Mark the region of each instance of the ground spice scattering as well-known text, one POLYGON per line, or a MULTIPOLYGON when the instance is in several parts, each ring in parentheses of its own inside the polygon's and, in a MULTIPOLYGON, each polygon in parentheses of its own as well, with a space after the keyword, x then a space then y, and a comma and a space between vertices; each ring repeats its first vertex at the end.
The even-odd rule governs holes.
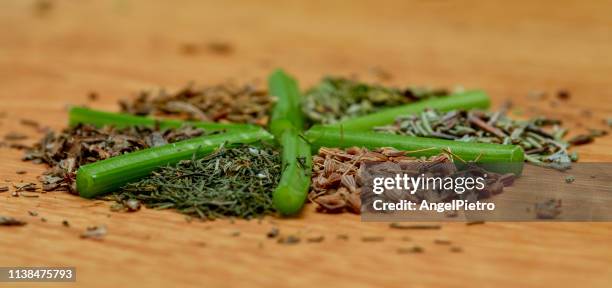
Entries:
POLYGON ((23 160, 39 164, 44 163, 50 167, 40 178, 43 184, 42 191, 50 191, 61 190, 76 193, 75 180, 76 172, 80 166, 123 154, 143 149, 162 145, 188 139, 206 134, 204 130, 187 126, 176 129, 160 130, 155 128, 141 127, 132 127, 119 129, 109 126, 98 128, 91 125, 78 125, 58 133, 50 132, 30 149, 26 150, 23 160))
POLYGON ((273 99, 265 90, 257 88, 255 84, 237 85, 230 82, 212 86, 195 89, 194 85, 189 85, 174 93, 169 93, 162 89, 156 93, 146 91, 140 92, 137 98, 132 101, 120 101, 120 105, 122 112, 138 115, 167 116, 188 120, 207 121, 226 123, 249 123, 264 126, 268 124, 269 116, 273 103, 273 99))
POLYGON ((255 146, 245 145, 235 148, 222 148, 212 154, 199 159, 185 160, 175 165, 161 168, 142 180, 128 184, 120 190, 105 198, 122 203, 128 199, 136 199, 149 208, 160 209, 174 209, 189 216, 205 219, 213 219, 223 217, 239 217, 248 219, 270 214, 275 212, 272 202, 272 192, 280 180, 281 170, 281 161, 279 153, 275 148, 263 145, 255 146))

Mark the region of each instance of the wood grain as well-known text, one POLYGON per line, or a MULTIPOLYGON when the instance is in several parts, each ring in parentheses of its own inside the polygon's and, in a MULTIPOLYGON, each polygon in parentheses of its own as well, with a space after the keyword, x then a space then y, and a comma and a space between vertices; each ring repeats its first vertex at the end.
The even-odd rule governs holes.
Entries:
MULTIPOLYGON (((603 128, 602 119, 612 116, 611 95, 612 3, 604 1, 484 1, 480 2, 428 1, 230 1, 52 1, 51 10, 35 10, 35 1, 5 0, 0 3, 0 109, 0 136, 16 130, 38 138, 36 131, 19 124, 20 119, 34 119, 56 130, 66 125, 66 104, 86 104, 99 109, 117 110, 116 101, 142 89, 177 88, 192 80, 207 85, 232 78, 238 81, 263 78, 273 67, 283 67, 298 77, 304 87, 326 74, 357 75, 370 81, 372 68, 384 69, 394 76, 388 83, 477 88, 490 92, 496 105, 510 98, 525 116, 537 114, 560 115, 575 132, 583 132, 588 128, 603 128), (204 48, 211 41, 232 43, 233 53, 219 55, 204 48), (548 100, 532 102, 527 96, 533 89, 548 92, 548 100), (557 89, 569 89, 571 97, 566 103, 554 99, 557 89), (186 44, 203 48, 186 56, 180 49, 186 44), (101 99, 91 103, 85 95, 96 90, 101 99)), ((266 219, 262 221, 217 221, 209 223, 190 222, 174 212, 145 210, 134 214, 110 213, 108 203, 84 200, 64 193, 46 193, 37 198, 11 197, 10 192, 0 194, 0 214, 27 219, 27 227, 0 227, 0 266, 64 265, 77 267, 77 287, 142 286, 152 287, 185 286, 225 287, 232 286, 283 286, 488 287, 609 287, 612 280, 611 223, 488 223, 484 225, 444 224, 440 231, 394 231, 384 223, 361 223, 357 215, 318 215, 310 205, 298 219, 266 219), (283 234, 300 233, 304 238, 325 235, 325 240, 318 244, 278 245, 264 235, 275 224, 283 234), (88 226, 106 224, 110 234, 102 241, 81 240, 78 235, 88 226), (432 243, 435 238, 448 239, 465 250, 461 253, 450 253, 448 247, 432 243), (425 248, 425 254, 398 255, 395 250, 417 244, 425 248), (364 243, 359 238, 384 234, 384 242, 364 243), (38 211, 39 217, 29 216, 27 210, 38 211), (336 239, 339 234, 348 234, 348 240, 336 239), (62 220, 69 220, 71 227, 62 227, 62 220), (400 240, 406 236, 413 238, 408 242, 400 240)), ((34 181, 45 168, 20 161, 21 151, 0 147, 0 182, 34 181), (28 171, 24 176, 14 172, 21 169, 28 171)), ((581 161, 612 162, 612 137, 603 137, 591 145, 580 147, 581 161)))

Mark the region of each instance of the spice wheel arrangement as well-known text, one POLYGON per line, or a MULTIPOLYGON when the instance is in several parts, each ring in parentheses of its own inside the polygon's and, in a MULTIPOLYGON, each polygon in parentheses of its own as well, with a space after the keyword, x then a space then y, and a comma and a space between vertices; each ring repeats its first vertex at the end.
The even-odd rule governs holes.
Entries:
MULTIPOLYGON (((303 93, 295 79, 280 69, 269 75, 267 90, 251 85, 222 84, 197 89, 193 84, 172 94, 162 91, 156 94, 144 91, 132 101, 119 101, 120 114, 75 106, 69 109, 69 127, 60 132, 50 131, 33 147, 18 147, 25 150, 23 160, 45 165, 49 168, 41 176, 41 188, 36 183, 16 184, 15 196, 28 191, 67 191, 85 198, 114 201, 112 211, 134 212, 142 206, 155 209, 170 209, 185 214, 191 219, 210 220, 231 217, 250 219, 265 216, 283 217, 298 215, 306 202, 317 206, 317 211, 327 213, 348 212, 358 214, 371 210, 373 204, 372 183, 376 175, 391 171, 414 172, 413 178, 435 175, 451 182, 448 187, 434 187, 405 195, 395 195, 395 200, 413 200, 416 204, 436 200, 444 202, 486 199, 498 194, 522 175, 523 161, 551 169, 566 170, 579 158, 576 152, 570 152, 571 146, 589 143, 593 138, 608 133, 603 130, 591 130, 591 134, 565 139, 567 131, 559 120, 540 117, 528 120, 511 119, 508 115, 508 104, 497 111, 487 111, 491 101, 485 92, 478 90, 449 91, 445 89, 411 88, 401 89, 340 77, 326 77, 303 93), (468 187, 468 193, 450 193, 458 179, 475 173, 484 177, 480 190, 468 187)), ((419 182, 411 182, 415 192, 419 182)))

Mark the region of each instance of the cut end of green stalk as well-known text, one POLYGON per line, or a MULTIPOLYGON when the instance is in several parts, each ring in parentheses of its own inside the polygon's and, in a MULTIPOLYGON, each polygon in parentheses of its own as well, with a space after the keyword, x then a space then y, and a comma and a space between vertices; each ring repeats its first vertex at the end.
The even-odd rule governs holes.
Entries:
POLYGON ((304 204, 306 199, 305 195, 308 195, 305 193, 296 193, 295 188, 287 185, 283 185, 276 188, 273 194, 273 202, 274 206, 281 215, 288 216, 294 215, 298 214, 301 210, 304 204))

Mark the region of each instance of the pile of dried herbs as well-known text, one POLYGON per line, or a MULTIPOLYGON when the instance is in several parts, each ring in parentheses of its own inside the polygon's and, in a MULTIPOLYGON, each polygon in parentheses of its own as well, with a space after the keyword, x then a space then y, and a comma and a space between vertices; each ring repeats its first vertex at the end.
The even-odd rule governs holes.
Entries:
POLYGON ((279 182, 281 171, 281 159, 277 150, 264 145, 260 147, 245 145, 237 148, 222 148, 212 154, 202 158, 183 161, 176 165, 161 168, 148 177, 137 182, 126 185, 123 189, 108 197, 124 205, 134 199, 139 201, 149 208, 162 209, 173 209, 188 215, 204 219, 213 219, 226 216, 233 216, 243 218, 252 218, 273 213, 272 192, 279 182))
POLYGON ((174 93, 169 93, 162 89, 156 93, 148 91, 142 91, 134 101, 123 101, 119 102, 122 112, 138 115, 167 116, 172 116, 187 120, 208 121, 227 123, 249 123, 263 126, 267 125, 269 118, 269 113, 273 104, 273 100, 265 90, 258 89, 255 85, 238 85, 231 83, 226 83, 197 89, 191 84, 174 93))
POLYGON ((408 195, 411 199, 405 199, 419 203, 423 200, 430 202, 450 201, 459 197, 466 197, 473 200, 486 198, 501 193, 504 187, 512 184, 514 180, 514 174, 498 174, 485 171, 478 167, 472 167, 459 171, 453 163, 452 156, 444 154, 427 158, 418 158, 407 156, 407 151, 401 151, 391 148, 381 148, 373 151, 363 148, 353 147, 345 150, 334 148, 320 148, 318 155, 313 156, 313 165, 312 184, 309 199, 318 204, 317 211, 331 213, 340 213, 346 211, 359 214, 362 206, 370 207, 369 203, 362 203, 362 190, 367 185, 371 185, 374 173, 379 176, 392 171, 392 175, 400 171, 406 174, 412 174, 416 177, 424 173, 430 176, 447 176, 454 177, 458 175, 480 177, 484 174, 488 174, 485 189, 479 191, 471 190, 460 195, 451 190, 420 190, 413 195, 408 195))
POLYGON ((50 167, 41 177, 44 191, 66 190, 76 194, 75 180, 76 172, 80 166, 123 154, 151 147, 159 146, 203 135, 206 133, 202 129, 185 126, 178 129, 172 129, 161 131, 155 128, 141 127, 132 127, 119 129, 109 126, 98 128, 91 125, 79 125, 66 129, 59 133, 50 132, 38 143, 26 151, 23 160, 46 164, 50 167))
POLYGON ((540 117, 528 120, 514 120, 506 116, 504 109, 496 112, 488 112, 476 110, 467 111, 458 110, 442 113, 435 110, 426 110, 419 114, 401 117, 392 125, 374 128, 377 131, 405 135, 439 138, 470 142, 479 142, 520 145, 524 149, 526 161, 562 170, 570 167, 572 162, 578 159, 577 153, 569 153, 568 148, 573 144, 578 144, 575 140, 563 141, 568 129, 560 127, 562 121, 540 117))
POLYGON ((401 89, 372 84, 363 83, 355 80, 339 77, 326 77, 321 80, 319 84, 305 92, 302 107, 303 112, 311 123, 316 124, 332 124, 347 119, 365 115, 377 111, 381 109, 404 104, 436 96, 445 96, 450 93, 444 89, 413 88, 401 89))

